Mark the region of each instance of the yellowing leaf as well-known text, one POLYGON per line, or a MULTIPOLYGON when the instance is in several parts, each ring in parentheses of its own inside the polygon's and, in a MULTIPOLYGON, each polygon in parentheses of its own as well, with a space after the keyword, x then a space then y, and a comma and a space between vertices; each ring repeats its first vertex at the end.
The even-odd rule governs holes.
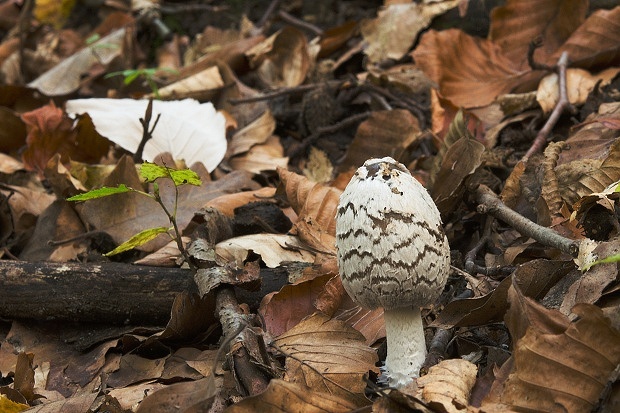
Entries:
POLYGON ((158 227, 145 230, 135 235, 125 242, 121 244, 113 250, 103 255, 110 256, 118 254, 132 249, 140 246, 150 241, 155 238, 160 234, 165 233, 172 229, 167 227, 158 227))
POLYGON ((14 402, 5 395, 0 393, 0 412, 5 413, 17 413, 25 410, 31 407, 29 405, 14 402))
POLYGON ((171 178, 176 186, 185 184, 189 184, 197 186, 201 186, 202 182, 197 173, 191 170, 187 169, 178 170, 164 166, 157 165, 152 163, 143 163, 140 168, 140 175, 148 182, 152 182, 160 178, 171 178))
POLYGON ((50 24, 59 30, 63 26, 70 14, 75 4, 76 0, 36 0, 35 7, 33 13, 36 19, 40 21, 41 23, 50 24))

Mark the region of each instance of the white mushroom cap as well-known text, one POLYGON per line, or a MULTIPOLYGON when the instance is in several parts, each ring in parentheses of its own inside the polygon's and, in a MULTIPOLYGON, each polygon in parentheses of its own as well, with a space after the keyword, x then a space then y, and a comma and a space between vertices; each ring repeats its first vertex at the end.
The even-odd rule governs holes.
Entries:
POLYGON ((378 159, 369 159, 358 169, 341 196, 336 220, 336 240, 341 278, 345 289, 358 304, 371 309, 382 307, 387 310, 404 307, 415 308, 432 304, 442 292, 449 272, 450 256, 449 245, 441 224, 440 214, 427 191, 410 173, 405 166, 389 157, 378 159))

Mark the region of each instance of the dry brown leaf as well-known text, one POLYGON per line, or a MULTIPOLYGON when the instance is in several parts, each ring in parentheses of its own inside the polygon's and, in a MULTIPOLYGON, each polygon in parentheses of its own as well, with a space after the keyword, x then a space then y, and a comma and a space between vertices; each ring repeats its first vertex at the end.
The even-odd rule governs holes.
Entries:
POLYGON ((533 40, 540 36, 542 43, 542 47, 536 50, 535 57, 538 62, 554 65, 558 58, 551 57, 584 20, 588 9, 588 2, 584 0, 546 0, 533 2, 509 0, 503 7, 495 8, 491 14, 491 23, 489 39, 497 44, 508 59, 517 64, 518 69, 528 69, 527 57, 528 47, 533 40))
POLYGON ((620 363, 620 332, 611 327, 608 319, 604 318, 601 309, 589 304, 578 304, 571 311, 580 317, 575 322, 570 322, 556 310, 549 310, 532 300, 524 296, 514 287, 508 291, 511 305, 506 322, 515 341, 514 360, 513 369, 506 382, 494 384, 501 389, 498 398, 491 397, 482 402, 481 410, 485 411, 485 404, 499 404, 521 411, 529 409, 546 412, 556 412, 560 411, 572 413, 589 412, 596 407, 611 375, 620 363))
POLYGON ((3 126, 0 130, 0 151, 8 154, 20 148, 24 145, 26 138, 26 125, 19 115, 5 107, 0 107, 0 121, 3 126))
MULTIPOLYGON (((615 182, 620 180, 620 141, 616 140, 610 146, 606 157, 602 162, 599 160, 585 157, 568 163, 564 163, 556 167, 556 171, 559 191, 562 198, 567 204, 572 205, 576 203, 579 199, 585 196, 603 191, 606 187, 615 182)), ((574 136, 576 138, 579 133, 574 136)), ((570 139, 566 142, 570 143, 570 139)))
POLYGON ((369 403, 364 394, 366 383, 364 377, 370 371, 379 372, 375 365, 378 360, 376 352, 365 344, 365 339, 360 333, 339 320, 331 319, 319 312, 299 322, 299 324, 278 337, 274 342, 287 357, 285 380, 295 383, 300 383, 316 391, 332 394, 349 401, 358 406, 362 406, 369 403))
POLYGON ((465 189, 464 184, 466 178, 475 172, 482 163, 482 156, 485 151, 485 146, 479 142, 466 136, 464 136, 451 145, 443 157, 441 167, 433 183, 432 196, 439 210, 444 216, 452 212, 460 199, 465 189))
POLYGON ((263 82, 270 88, 293 87, 300 85, 305 79, 311 64, 311 60, 305 35, 300 31, 292 27, 287 27, 246 52, 252 66, 256 68, 256 72, 263 82))
POLYGON ((253 146, 243 155, 233 157, 228 161, 234 170, 242 170, 258 174, 264 171, 272 171, 278 168, 285 168, 288 164, 289 157, 284 157, 284 150, 280 142, 279 136, 271 136, 262 144, 257 144, 253 146))
POLYGON ((316 312, 315 301, 324 290, 326 283, 334 276, 331 274, 324 274, 311 279, 304 279, 282 287, 278 292, 267 294, 262 300, 258 311, 264 321, 264 326, 265 330, 274 337, 284 333, 295 326, 304 318, 316 312))
MULTIPOLYGON (((579 303, 584 303, 595 304, 602 296, 604 291, 618 279, 618 266, 614 263, 609 264, 600 264, 592 267, 573 283, 565 294, 559 310, 564 314, 569 316, 571 308, 579 303)), ((596 259, 603 259, 620 253, 620 241, 616 238, 608 242, 601 242, 594 249, 591 254, 596 259)))
POLYGON ((379 10, 377 18, 363 21, 361 25, 361 32, 368 45, 364 51, 371 62, 380 62, 388 59, 400 60, 413 44, 419 33, 429 25, 433 18, 457 6, 460 1, 441 1, 430 3, 418 3, 412 2, 388 5, 379 10))
POLYGON ((211 404, 216 395, 217 390, 216 381, 212 375, 203 379, 172 384, 149 394, 140 403, 135 413, 166 413, 174 410, 181 411, 188 411, 199 406, 201 410, 204 409, 211 404))
POLYGON ((359 29, 359 24, 355 21, 347 21, 341 25, 324 31, 319 42, 321 48, 318 57, 323 58, 330 55, 341 47, 357 33, 359 29))
POLYGON ((417 384, 420 388, 416 395, 429 404, 429 407, 448 413, 468 412, 469 398, 473 387, 476 381, 476 377, 478 370, 475 364, 468 361, 461 359, 442 360, 439 364, 430 368, 428 374, 417 379, 417 384))
POLYGON ((252 146, 265 143, 272 135, 276 127, 276 121, 269 109, 258 118, 240 130, 235 133, 231 139, 228 149, 227 156, 234 156, 248 151, 252 146))
POLYGON ((253 191, 247 191, 237 192, 230 194, 222 195, 207 202, 204 206, 204 208, 212 207, 217 209, 226 216, 233 217, 235 208, 239 207, 248 203, 258 201, 264 199, 271 198, 275 195, 276 189, 269 187, 264 187, 253 191))
POLYGON ((417 64, 433 81, 439 85, 439 90, 442 96, 450 100, 454 105, 469 108, 486 106, 492 102, 498 95, 507 93, 531 77, 531 72, 523 69, 502 54, 500 47, 496 44, 488 40, 471 37, 455 28, 439 32, 432 30, 423 35, 418 46, 413 52, 413 56, 417 64))
POLYGON ((372 112, 368 119, 360 124, 353 140, 350 145, 345 158, 339 165, 339 170, 344 171, 357 168, 371 157, 377 157, 390 156, 397 160, 401 157, 406 148, 414 142, 421 134, 418 121, 408 110, 397 109, 393 110, 377 111, 372 112))
POLYGON ((28 84, 28 86, 37 89, 47 96, 69 95, 80 87, 83 76, 87 74, 90 68, 95 64, 107 65, 115 58, 123 53, 123 45, 127 31, 123 28, 115 31, 76 53, 72 56, 64 60, 28 84))
POLYGON ((273 378, 270 382, 266 391, 256 396, 248 397, 226 409, 226 413, 248 413, 263 412, 296 413, 300 412, 309 413, 323 413, 327 412, 336 413, 343 413, 353 411, 357 406, 354 404, 331 394, 321 393, 313 391, 302 384, 291 383, 273 378))
POLYGON ((22 155, 25 166, 29 169, 38 171, 42 173, 50 159, 57 153, 61 155, 61 161, 68 165, 70 159, 93 163, 98 163, 102 156, 107 154, 110 142, 96 132, 90 118, 86 115, 78 117, 78 122, 74 126, 74 121, 67 116, 62 110, 51 104, 21 115, 25 124, 28 135, 26 139, 27 148, 22 155))
POLYGON ((413 54, 414 59, 430 78, 438 84, 440 93, 455 105, 470 108, 487 106, 498 96, 512 90, 531 91, 543 73, 530 68, 527 61, 527 49, 532 41, 540 36, 543 46, 534 54, 537 61, 554 66, 562 52, 567 51, 571 62, 579 62, 578 67, 594 69, 612 65, 620 60, 620 27, 617 23, 620 12, 620 6, 608 11, 598 10, 584 21, 588 3, 584 0, 561 1, 557 0, 545 0, 534 3, 515 0, 509 0, 504 7, 496 9, 492 15, 491 28, 488 40, 475 39, 455 29, 439 32, 431 31, 425 34, 413 54))
POLYGON ((433 324, 445 328, 450 328, 456 326, 482 325, 487 323, 500 321, 509 307, 506 300, 509 288, 513 282, 517 283, 526 295, 535 298, 540 298, 559 280, 576 267, 572 262, 537 259, 523 264, 516 269, 512 276, 506 278, 490 293, 484 296, 475 298, 451 301, 439 315, 433 324))
MULTIPOLYGON (((202 71, 177 81, 159 89, 158 92, 159 98, 166 100, 179 100, 187 98, 191 98, 202 101, 206 101, 211 100, 220 89, 225 85, 217 66, 212 66, 202 71)), ((149 97, 157 97, 157 94, 150 94, 149 97)))
MULTIPOLYGON (((584 69, 575 69, 569 68, 566 73, 566 80, 568 99, 571 104, 576 105, 583 105, 595 86, 602 87, 607 85, 620 71, 618 68, 610 68, 594 75, 584 69)), ((557 104, 559 97, 558 75, 554 73, 544 77, 539 83, 536 98, 545 113, 550 112, 557 104)))
POLYGON ((283 261, 300 262, 306 262, 310 263, 314 261, 314 255, 303 248, 300 244, 298 238, 290 235, 261 233, 248 235, 232 238, 217 244, 215 250, 217 255, 226 262, 236 263, 239 268, 243 268, 243 263, 251 252, 258 254, 269 268, 277 268, 283 261))
POLYGON ((561 48, 557 50, 550 63, 554 63, 560 56, 562 52, 566 51, 573 65, 580 67, 596 69, 616 65, 620 62, 620 26, 617 21, 620 21, 620 5, 610 10, 600 9, 591 14, 582 25, 574 31, 561 48))
POLYGON ((299 217, 300 221, 305 221, 304 234, 303 240, 308 242, 320 250, 326 251, 330 251, 335 248, 335 244, 324 244, 316 245, 315 240, 325 238, 321 235, 324 234, 335 237, 335 217, 341 191, 335 188, 315 183, 302 176, 279 167, 278 172, 282 181, 281 189, 286 195, 289 202, 299 217))

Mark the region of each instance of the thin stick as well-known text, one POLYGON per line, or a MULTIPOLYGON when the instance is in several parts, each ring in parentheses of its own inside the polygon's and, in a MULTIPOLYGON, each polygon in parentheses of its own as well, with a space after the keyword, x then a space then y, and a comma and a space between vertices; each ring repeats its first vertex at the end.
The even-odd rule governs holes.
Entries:
POLYGON ((568 56, 567 52, 563 52, 557 63, 559 82, 559 98, 557 103, 542 129, 538 133, 531 146, 524 156, 522 160, 525 164, 531 156, 541 151, 547 142, 547 138, 558 121, 565 109, 572 111, 575 111, 568 98, 566 75, 566 71, 568 63, 568 56))
MULTIPOLYGON (((261 101, 274 99, 280 97, 292 94, 300 93, 309 91, 321 86, 322 85, 316 84, 310 84, 306 85, 301 85, 296 87, 279 89, 275 91, 256 96, 246 98, 236 99, 229 99, 228 102, 233 105, 248 103, 252 103, 261 101)), ((341 84, 341 81, 330 81, 332 82, 327 82, 327 86, 337 86, 341 84)))
POLYGON ((290 158, 294 158, 304 153, 308 147, 316 141, 323 135, 336 132, 344 128, 349 127, 366 119, 372 113, 368 112, 365 112, 353 115, 333 125, 318 128, 314 133, 309 136, 297 147, 289 154, 290 158))
POLYGON ((278 11, 278 17, 287 23, 291 25, 308 31, 317 36, 321 36, 324 32, 320 28, 312 24, 299 19, 288 13, 282 10, 278 11))
POLYGON ((479 205, 478 212, 482 214, 488 214, 508 224, 523 235, 530 237, 544 245, 556 248, 574 257, 578 254, 580 242, 563 237, 549 228, 541 226, 533 222, 506 206, 494 192, 484 185, 480 185, 475 190, 476 201, 479 205))

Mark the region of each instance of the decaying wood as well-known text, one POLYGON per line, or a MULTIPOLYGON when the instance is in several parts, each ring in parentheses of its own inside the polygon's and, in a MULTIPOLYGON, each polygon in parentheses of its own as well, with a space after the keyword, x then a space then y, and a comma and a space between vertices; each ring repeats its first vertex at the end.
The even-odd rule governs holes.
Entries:
POLYGON ((110 323, 128 323, 146 325, 165 325, 169 318, 172 304, 176 294, 193 288, 193 272, 184 269, 138 266, 116 263, 88 264, 73 263, 29 262, 1 260, 0 265, 0 318, 11 319, 64 320, 110 323))

